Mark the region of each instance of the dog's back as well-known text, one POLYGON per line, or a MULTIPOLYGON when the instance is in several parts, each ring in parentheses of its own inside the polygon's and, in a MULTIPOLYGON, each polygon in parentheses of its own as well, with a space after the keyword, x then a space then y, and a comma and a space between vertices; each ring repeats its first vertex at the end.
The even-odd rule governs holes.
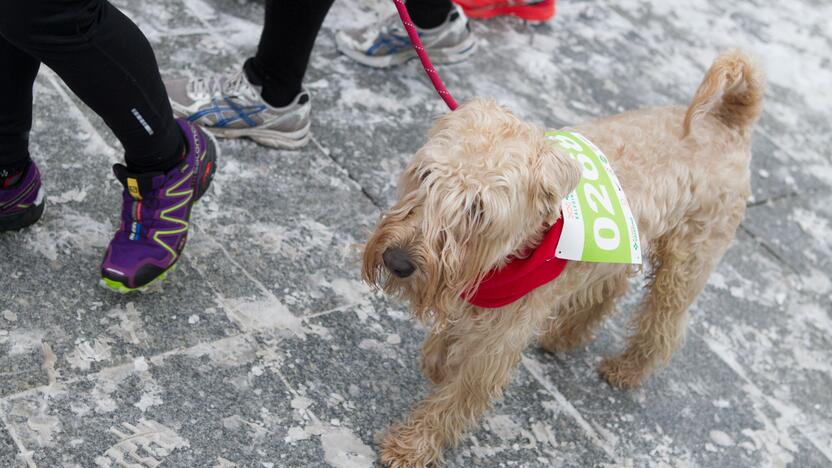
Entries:
POLYGON ((690 209, 725 211, 727 202, 734 209, 743 204, 750 193, 750 142, 751 126, 759 116, 762 108, 762 77, 753 61, 740 52, 732 51, 719 56, 707 72, 689 107, 648 108, 619 114, 575 127, 604 151, 611 161, 627 195, 645 241, 657 238, 691 215, 690 209))

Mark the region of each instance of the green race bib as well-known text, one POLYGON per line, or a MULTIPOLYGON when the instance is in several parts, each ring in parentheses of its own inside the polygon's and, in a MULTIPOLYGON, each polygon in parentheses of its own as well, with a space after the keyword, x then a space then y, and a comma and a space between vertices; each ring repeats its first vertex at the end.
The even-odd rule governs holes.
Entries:
POLYGON ((556 257, 571 260, 590 262, 641 264, 641 251, 637 226, 621 186, 604 154, 593 144, 579 133, 570 131, 548 131, 545 136, 581 165, 583 173, 577 188, 562 200, 563 229, 556 251, 556 257))

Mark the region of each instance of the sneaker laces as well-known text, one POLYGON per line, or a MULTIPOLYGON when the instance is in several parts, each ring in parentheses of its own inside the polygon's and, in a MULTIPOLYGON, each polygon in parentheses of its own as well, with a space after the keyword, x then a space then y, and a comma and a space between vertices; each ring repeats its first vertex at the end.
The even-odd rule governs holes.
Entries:
POLYGON ((231 75, 223 74, 214 74, 206 77, 190 80, 187 85, 187 91, 189 95, 196 97, 206 98, 218 95, 229 96, 237 96, 258 97, 257 93, 253 93, 253 88, 248 81, 243 71, 241 70, 231 75))
POLYGON ((404 28, 398 15, 394 13, 378 22, 377 25, 379 33, 377 39, 385 35, 393 35, 408 38, 407 33, 404 28))
POLYGON ((155 209, 158 204, 158 200, 148 194, 141 200, 136 200, 126 193, 123 195, 128 203, 124 203, 122 207, 122 215, 127 221, 124 227, 129 236, 137 235, 137 237, 146 238, 156 221, 155 216, 145 216, 149 212, 155 214, 155 209), (145 209, 144 213, 141 217, 141 221, 137 221, 136 212, 137 209, 145 209), (133 228, 136 224, 141 226, 138 231, 133 228))

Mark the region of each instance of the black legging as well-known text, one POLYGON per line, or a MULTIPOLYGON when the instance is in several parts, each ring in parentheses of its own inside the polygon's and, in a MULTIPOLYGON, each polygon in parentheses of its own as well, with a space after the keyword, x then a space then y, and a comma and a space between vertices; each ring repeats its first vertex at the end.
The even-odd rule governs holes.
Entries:
MULTIPOLYGON (((163 170, 171 166, 179 152, 181 141, 151 47, 144 36, 130 20, 105 0, 0 0, 0 170, 21 168, 29 162, 28 137, 32 122, 32 85, 41 61, 53 69, 83 101, 104 119, 125 148, 125 158, 130 169, 139 172, 163 170)), ((286 105, 299 93, 316 36, 325 17, 334 0, 267 0, 265 22, 257 54, 245 64, 251 78, 253 68, 264 86, 263 97, 274 105, 286 105)), ((415 24, 423 28, 431 28, 443 22, 451 8, 450 0, 409 0, 407 6, 415 24)))
POLYGON ((32 123, 32 86, 41 61, 47 65, 91 108, 104 120, 124 146, 126 163, 131 170, 141 172, 168 169, 178 157, 182 136, 176 125, 152 49, 146 39, 133 22, 105 0, 1 0, 0 5, 0 169, 17 169, 29 163, 28 136, 32 123))
MULTIPOLYGON (((282 106, 291 102, 301 90, 302 83, 314 43, 320 28, 334 0, 266 0, 265 21, 256 56, 248 60, 245 67, 250 79, 263 85, 263 98, 274 106, 282 106)), ((443 23, 452 7, 451 0, 407 0, 407 8, 414 23, 421 28, 432 28, 443 23)))

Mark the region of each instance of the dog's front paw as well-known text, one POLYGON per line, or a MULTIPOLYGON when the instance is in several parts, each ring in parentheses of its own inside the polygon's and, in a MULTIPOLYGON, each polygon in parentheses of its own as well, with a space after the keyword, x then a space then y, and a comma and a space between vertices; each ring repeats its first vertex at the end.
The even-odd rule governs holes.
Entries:
POLYGON ((640 386, 647 373, 644 366, 639 363, 638 360, 623 356, 605 358, 601 363, 598 370, 600 375, 613 386, 623 389, 631 389, 640 386))
POLYGON ((383 465, 393 468, 417 468, 426 467, 433 463, 437 465, 441 464, 441 448, 434 447, 430 438, 416 427, 411 425, 399 425, 392 428, 385 437, 381 445, 380 461, 383 465))

